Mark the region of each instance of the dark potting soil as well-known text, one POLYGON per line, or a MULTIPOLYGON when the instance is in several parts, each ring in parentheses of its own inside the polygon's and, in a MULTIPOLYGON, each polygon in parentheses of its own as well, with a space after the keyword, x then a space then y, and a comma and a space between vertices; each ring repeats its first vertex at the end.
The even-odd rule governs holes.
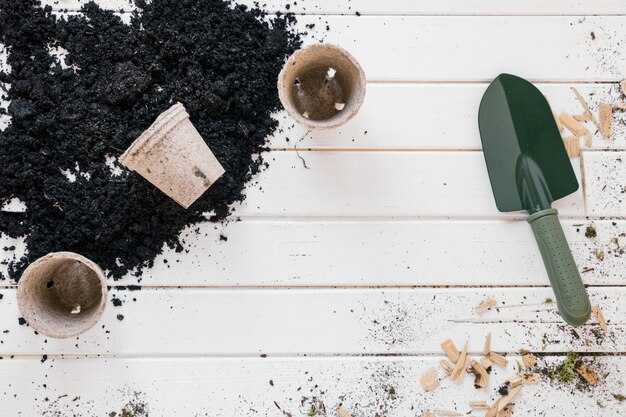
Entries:
POLYGON ((53 251, 75 251, 93 260, 115 278, 149 266, 165 245, 182 251, 179 233, 188 225, 207 220, 218 221, 228 216, 230 204, 242 200, 244 184, 267 163, 255 156, 265 150, 265 139, 278 125, 269 114, 280 107, 275 82, 284 61, 300 44, 299 36, 291 28, 293 15, 279 15, 270 19, 261 10, 232 5, 220 0, 168 0, 136 1, 139 8, 128 26, 118 16, 91 3, 84 5, 83 14, 60 19, 33 0, 0 0, 0 42, 8 46, 11 71, 0 75, 0 81, 12 84, 5 97, 12 101, 7 110, 13 121, 0 135, 0 205, 16 197, 27 205, 26 213, 0 212, 0 231, 14 238, 26 235, 27 255, 8 264, 11 277, 17 280, 28 263, 53 251), (227 172, 187 211, 138 175, 124 170, 121 175, 112 175, 111 157, 117 157, 165 110, 178 101, 184 104, 192 121, 227 172), (60 46, 68 51, 64 69, 48 50, 60 46), (76 178, 72 183, 62 171, 73 173, 76 178))

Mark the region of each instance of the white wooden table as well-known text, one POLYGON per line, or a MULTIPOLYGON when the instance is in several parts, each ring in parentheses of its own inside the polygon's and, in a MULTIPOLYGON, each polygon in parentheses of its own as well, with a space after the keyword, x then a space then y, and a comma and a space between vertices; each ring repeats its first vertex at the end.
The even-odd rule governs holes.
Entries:
MULTIPOLYGON (((368 77, 368 92, 361 113, 339 130, 308 134, 280 113, 281 129, 271 140, 270 167, 248 188, 246 201, 235 210, 241 222, 199 225, 200 234, 190 231, 185 239, 189 253, 166 252, 144 276, 140 293, 114 289, 110 294, 125 301, 121 308, 109 305, 101 325, 76 340, 50 340, 19 324, 14 285, 0 289, 0 416, 107 416, 136 398, 147 405, 151 416, 309 416, 313 397, 324 403, 330 417, 339 402, 356 417, 420 417, 425 410, 454 410, 467 415, 469 400, 493 401, 502 382, 517 371, 516 358, 521 348, 548 355, 540 363, 558 363, 571 350, 595 356, 604 381, 585 392, 544 379, 539 385, 525 387, 515 406, 514 416, 624 416, 626 405, 612 394, 626 394, 626 256, 619 253, 626 244, 626 116, 615 113, 615 138, 608 142, 595 133, 592 147, 571 161, 583 185, 579 191, 555 204, 562 214, 565 231, 593 303, 601 306, 609 322, 609 332, 602 339, 595 319, 574 332, 562 323, 554 305, 543 302, 552 295, 540 256, 524 214, 502 214, 496 211, 481 150, 476 120, 479 100, 488 82, 501 72, 510 72, 535 81, 557 111, 582 112, 570 87, 576 86, 596 112, 598 102, 619 97, 617 82, 626 77, 626 4, 621 0, 351 0, 300 0, 289 9, 298 14, 298 27, 316 23, 307 42, 322 40, 343 45, 361 62, 368 77), (487 333, 492 332, 493 349, 509 354, 509 367, 494 370, 488 390, 474 390, 469 377, 461 387, 442 377, 440 341, 451 337, 459 347, 469 339, 471 353, 478 357, 487 333), (437 369, 443 385, 433 393, 423 393, 418 379, 431 366, 437 369), (497 299, 501 307, 479 316, 472 308, 488 297, 497 299), (597 238, 584 237, 588 224, 597 228, 597 238), (595 256, 598 249, 606 254, 602 261, 595 256)), ((103 7, 128 10, 127 0, 100 0, 103 7)), ((79 0, 60 0, 54 9, 79 10, 79 0)), ((266 0, 268 10, 282 10, 286 1, 266 0)), ((131 276, 111 285, 138 284, 131 276)), ((3 235, 0 248, 10 242, 3 235)))

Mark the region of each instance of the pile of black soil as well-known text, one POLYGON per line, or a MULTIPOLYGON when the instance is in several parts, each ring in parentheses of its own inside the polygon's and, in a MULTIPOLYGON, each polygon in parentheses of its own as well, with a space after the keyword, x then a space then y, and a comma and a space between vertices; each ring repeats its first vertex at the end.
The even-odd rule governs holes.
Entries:
POLYGON ((24 268, 35 259, 52 251, 75 251, 93 260, 117 279, 131 270, 149 267, 165 245, 182 251, 178 236, 185 226, 208 219, 216 222, 228 216, 230 204, 243 199, 244 184, 266 163, 254 156, 264 151, 266 138, 278 124, 269 114, 280 108, 275 81, 284 61, 300 44, 299 36, 292 29, 293 15, 278 15, 270 19, 263 11, 234 5, 221 0, 153 0, 148 4, 141 0, 130 24, 124 24, 119 16, 90 3, 83 7, 83 14, 56 19, 49 7, 41 8, 36 0, 0 0, 0 42, 8 46, 11 71, 0 75, 0 81, 11 83, 5 97, 12 101, 8 109, 13 123, 0 134, 0 205, 16 197, 27 205, 26 213, 0 212, 0 231, 12 237, 26 236, 28 255, 9 264, 11 278, 18 279, 24 268), (178 101, 184 104, 192 121, 227 172, 190 209, 184 209, 137 174, 128 171, 112 176, 111 157, 117 157, 151 124, 158 115, 178 101), (58 46, 69 51, 62 66, 49 50, 58 46), (68 171, 77 177, 72 183, 66 175, 68 171))

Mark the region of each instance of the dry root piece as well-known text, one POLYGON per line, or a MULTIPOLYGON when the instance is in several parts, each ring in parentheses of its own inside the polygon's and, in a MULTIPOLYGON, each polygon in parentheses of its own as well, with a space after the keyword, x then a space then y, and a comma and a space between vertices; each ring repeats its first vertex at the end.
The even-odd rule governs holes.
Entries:
POLYGON ((522 384, 527 385, 533 385, 539 383, 541 379, 541 375, 538 373, 524 373, 522 376, 522 384))
POLYGON ((583 108, 585 112, 582 114, 588 118, 583 120, 591 120, 592 122, 596 127, 596 128, 600 129, 600 126, 598 122, 593 115, 587 103, 575 87, 572 87, 572 89, 583 108))
POLYGON ((450 339, 448 339, 442 343, 441 346, 444 351, 448 357, 453 363, 457 362, 460 356, 460 354, 458 350, 454 344, 450 339))
POLYGON ((481 364, 474 360, 470 360, 470 370, 475 376, 475 387, 485 388, 488 384, 489 379, 489 375, 485 368, 481 364))
POLYGON ((570 158, 577 157, 580 155, 580 141, 578 136, 569 136, 563 139, 564 145, 568 155, 570 158))
POLYGON ((486 299, 477 306, 475 307, 475 311, 480 314, 496 306, 498 302, 494 299, 486 299))
POLYGON ((609 105, 604 103, 600 103, 599 106, 600 132, 604 138, 609 139, 611 136, 611 128, 613 107, 609 105))
POLYGON ((522 361, 523 363, 525 368, 528 369, 536 365, 537 361, 536 357, 531 353, 525 353, 522 357, 522 361))
POLYGON ((560 117, 561 123, 573 134, 578 137, 585 137, 585 145, 590 148, 591 142, 592 136, 588 129, 581 123, 568 113, 563 112, 560 117))
POLYGON ((598 306, 592 306, 592 311, 596 317, 600 326, 603 331, 608 331, 608 326, 603 314, 601 310, 598 306))
POLYGON ((490 352, 488 357, 491 361, 497 365, 504 367, 508 364, 508 360, 502 355, 498 353, 494 352, 490 352))
POLYGON ((489 405, 484 401, 470 401, 469 404, 472 409, 477 410, 484 410, 489 409, 489 405))
POLYGON ((422 387, 426 391, 432 391, 439 386, 439 380, 436 373, 435 369, 429 369, 421 378, 420 382, 422 387))
POLYGON ((491 333, 489 333, 485 338, 484 346, 483 351, 483 355, 487 356, 491 350, 491 333))
POLYGON ((601 379, 599 375, 586 364, 582 364, 577 370, 580 375, 584 378, 586 382, 592 385, 593 385, 597 384, 600 380, 601 379))
POLYGON ((468 358, 467 355, 468 346, 468 342, 466 342, 457 362, 456 363, 455 367, 452 372, 451 377, 458 385, 462 382, 466 372, 468 358))

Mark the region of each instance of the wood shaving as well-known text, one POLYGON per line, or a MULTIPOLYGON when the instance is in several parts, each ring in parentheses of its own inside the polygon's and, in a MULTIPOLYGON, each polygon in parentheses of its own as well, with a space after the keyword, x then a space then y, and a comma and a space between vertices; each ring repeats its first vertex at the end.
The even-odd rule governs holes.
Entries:
POLYGON ((600 132, 604 138, 609 139, 611 136, 611 128, 613 107, 605 103, 600 103, 599 106, 600 130, 600 132))
POLYGON ((608 326, 603 314, 601 310, 598 306, 592 306, 592 311, 597 319, 600 326, 603 331, 608 331, 608 326))
POLYGON ((489 409, 489 405, 484 401, 470 401, 469 404, 472 409, 478 410, 485 409, 489 409))
POLYGON ((522 361, 526 369, 530 368, 536 365, 537 361, 536 357, 531 353, 525 353, 527 354, 522 355, 522 361))
POLYGON ((553 112, 553 116, 556 123, 557 127, 559 131, 559 132, 563 132, 564 128, 556 114, 556 113, 553 112))
POLYGON ((464 415, 460 413, 455 411, 439 410, 435 412, 437 416, 448 417, 455 417, 462 416, 464 415))
POLYGON ((537 373, 524 373, 522 376, 522 383, 528 385, 533 385, 539 383, 541 379, 541 374, 537 373))
POLYGON ((489 375, 486 370, 481 364, 474 360, 471 360, 470 363, 471 368, 471 372, 476 376, 474 383, 476 387, 486 388, 488 384, 489 379, 489 375))
POLYGON ((569 136, 565 138, 564 137, 563 142, 566 150, 569 157, 572 158, 580 156, 580 141, 578 136, 569 136))
POLYGON ((498 302, 494 299, 489 298, 485 300, 475 307, 475 311, 480 314, 496 306, 498 302))
POLYGON ((582 106, 584 110, 584 114, 588 114, 592 122, 596 127, 596 128, 600 129, 600 126, 598 122, 593 115, 587 103, 575 87, 571 87, 576 96, 578 100, 582 106))
POLYGON ((439 385, 439 380, 435 370, 431 368, 422 376, 420 382, 423 389, 428 392, 436 389, 439 385))
POLYGON ((480 360, 483 367, 487 369, 491 367, 493 365, 493 361, 487 356, 484 357, 480 359, 482 360, 480 360))
POLYGON ((491 333, 489 333, 485 338, 484 346, 483 351, 483 355, 487 356, 491 350, 491 333))
POLYGON ((577 372, 584 378, 586 382, 592 385, 593 385, 597 384, 600 380, 601 379, 599 375, 586 364, 582 364, 578 369, 577 372))
POLYGON ((450 360, 454 363, 458 361, 460 354, 458 350, 454 344, 450 339, 448 339, 442 343, 441 342, 441 346, 444 351, 450 360))
POLYGON ((572 116, 564 111, 560 117, 561 123, 573 134, 578 137, 585 137, 585 144, 588 148, 591 146, 592 135, 586 127, 572 116))
POLYGON ((336 409, 336 411, 339 417, 352 417, 350 413, 348 413, 345 409, 340 406, 339 405, 336 409))
POLYGON ((466 342, 457 362, 455 367, 452 372, 451 377, 457 384, 461 383, 465 374, 466 364, 467 358, 468 342, 466 342))
POLYGON ((491 361, 497 365, 504 367, 508 364, 508 360, 502 355, 498 353, 494 352, 490 352, 488 357, 491 361))
POLYGON ((444 359, 441 359, 439 363, 446 373, 447 375, 451 375, 452 372, 454 367, 448 361, 444 359))

